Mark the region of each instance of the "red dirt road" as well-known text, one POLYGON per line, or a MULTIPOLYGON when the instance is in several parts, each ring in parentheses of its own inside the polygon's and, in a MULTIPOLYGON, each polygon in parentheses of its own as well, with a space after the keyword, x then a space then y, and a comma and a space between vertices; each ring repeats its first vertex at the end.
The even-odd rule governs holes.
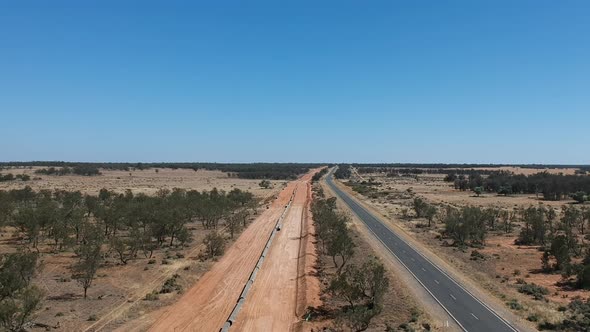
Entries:
MULTIPOLYGON (((296 187, 298 187, 297 194, 288 214, 283 223, 283 228, 275 237, 269 253, 249 294, 238 320, 243 319, 246 325, 243 330, 276 330, 287 331, 296 320, 295 312, 296 298, 297 260, 301 222, 303 207, 307 199, 307 185, 315 171, 311 171, 300 179, 290 182, 273 203, 270 208, 264 211, 240 236, 224 255, 198 283, 194 286, 176 303, 168 308, 151 327, 149 331, 219 331, 233 309, 247 280, 264 248, 275 224, 296 187), (282 327, 289 326, 284 329, 275 329, 274 320, 282 327), (278 316, 269 318, 268 313, 278 316)), ((232 330, 242 330, 234 324, 232 330)))
POLYGON ((275 237, 261 269, 234 324, 231 329, 237 331, 289 331, 294 329, 294 324, 299 320, 296 314, 299 252, 301 240, 301 232, 305 208, 308 197, 308 181, 299 181, 294 200, 283 223, 282 229, 275 237))

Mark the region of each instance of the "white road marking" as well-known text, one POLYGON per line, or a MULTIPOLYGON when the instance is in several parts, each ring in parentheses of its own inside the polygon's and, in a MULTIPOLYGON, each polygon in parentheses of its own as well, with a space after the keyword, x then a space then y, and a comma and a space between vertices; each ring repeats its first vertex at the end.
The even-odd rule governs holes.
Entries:
POLYGON ((470 314, 477 320, 479 320, 479 318, 472 313, 470 314))
POLYGON ((426 269, 422 268, 421 268, 425 273, 426 271, 426 269))
POLYGON ((451 293, 450 296, 454 299, 452 300, 456 300, 456 296, 455 298, 451 293))
POLYGON ((435 279, 435 281, 434 279, 435 283, 439 284, 439 281, 435 279))

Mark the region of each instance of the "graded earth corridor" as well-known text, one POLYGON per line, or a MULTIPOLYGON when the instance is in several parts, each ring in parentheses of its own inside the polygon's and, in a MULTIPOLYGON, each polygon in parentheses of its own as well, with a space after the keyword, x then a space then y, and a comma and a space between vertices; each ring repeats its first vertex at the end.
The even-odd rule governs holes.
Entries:
POLYGON ((281 230, 277 232, 264 262, 237 318, 229 330, 239 331, 290 331, 298 319, 295 312, 297 304, 298 259, 301 240, 300 236, 305 207, 308 202, 310 180, 315 170, 291 182, 279 194, 277 199, 246 229, 218 262, 214 264, 210 271, 177 302, 166 310, 151 327, 149 331, 218 331, 224 326, 255 266, 278 219, 296 189, 294 199, 283 220, 281 230))

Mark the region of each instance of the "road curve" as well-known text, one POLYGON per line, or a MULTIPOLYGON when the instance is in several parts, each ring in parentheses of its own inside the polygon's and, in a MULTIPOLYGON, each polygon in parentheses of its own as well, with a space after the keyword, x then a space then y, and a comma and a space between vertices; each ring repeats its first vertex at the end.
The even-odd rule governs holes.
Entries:
POLYGON ((497 314, 492 309, 469 292, 443 270, 413 248, 393 231, 382 223, 381 221, 334 184, 331 171, 326 178, 326 183, 341 200, 347 204, 350 208, 375 236, 408 270, 426 290, 456 322, 464 331, 477 332, 513 332, 518 330, 497 314))

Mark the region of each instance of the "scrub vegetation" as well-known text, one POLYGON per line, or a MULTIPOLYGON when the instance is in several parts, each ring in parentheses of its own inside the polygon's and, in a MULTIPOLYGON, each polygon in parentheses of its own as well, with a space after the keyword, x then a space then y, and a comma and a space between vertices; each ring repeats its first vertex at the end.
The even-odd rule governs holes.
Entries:
POLYGON ((239 234, 257 213, 261 198, 238 188, 227 191, 214 188, 209 190, 161 189, 152 195, 103 189, 94 194, 63 190, 35 190, 23 184, 22 189, 0 190, 0 330, 20 331, 31 326, 56 327, 48 321, 62 322, 65 315, 69 315, 67 329, 79 329, 83 322, 75 323, 77 311, 88 312, 83 318, 88 324, 102 317, 97 311, 112 300, 94 301, 103 297, 110 289, 103 279, 109 280, 111 274, 122 283, 144 277, 126 275, 144 270, 144 276, 157 275, 155 270, 174 271, 180 268, 178 282, 185 284, 186 275, 189 268, 202 269, 206 265, 184 262, 185 253, 198 251, 194 254, 201 262, 222 255, 227 242, 239 234), (38 311, 43 306, 60 308, 53 319, 46 314, 54 310, 38 311), (58 285, 46 290, 38 286, 46 284, 50 280, 58 285), (69 302, 76 309, 67 309, 69 302), (100 288, 92 292, 98 282, 100 288), (36 321, 36 314, 43 317, 36 321))

